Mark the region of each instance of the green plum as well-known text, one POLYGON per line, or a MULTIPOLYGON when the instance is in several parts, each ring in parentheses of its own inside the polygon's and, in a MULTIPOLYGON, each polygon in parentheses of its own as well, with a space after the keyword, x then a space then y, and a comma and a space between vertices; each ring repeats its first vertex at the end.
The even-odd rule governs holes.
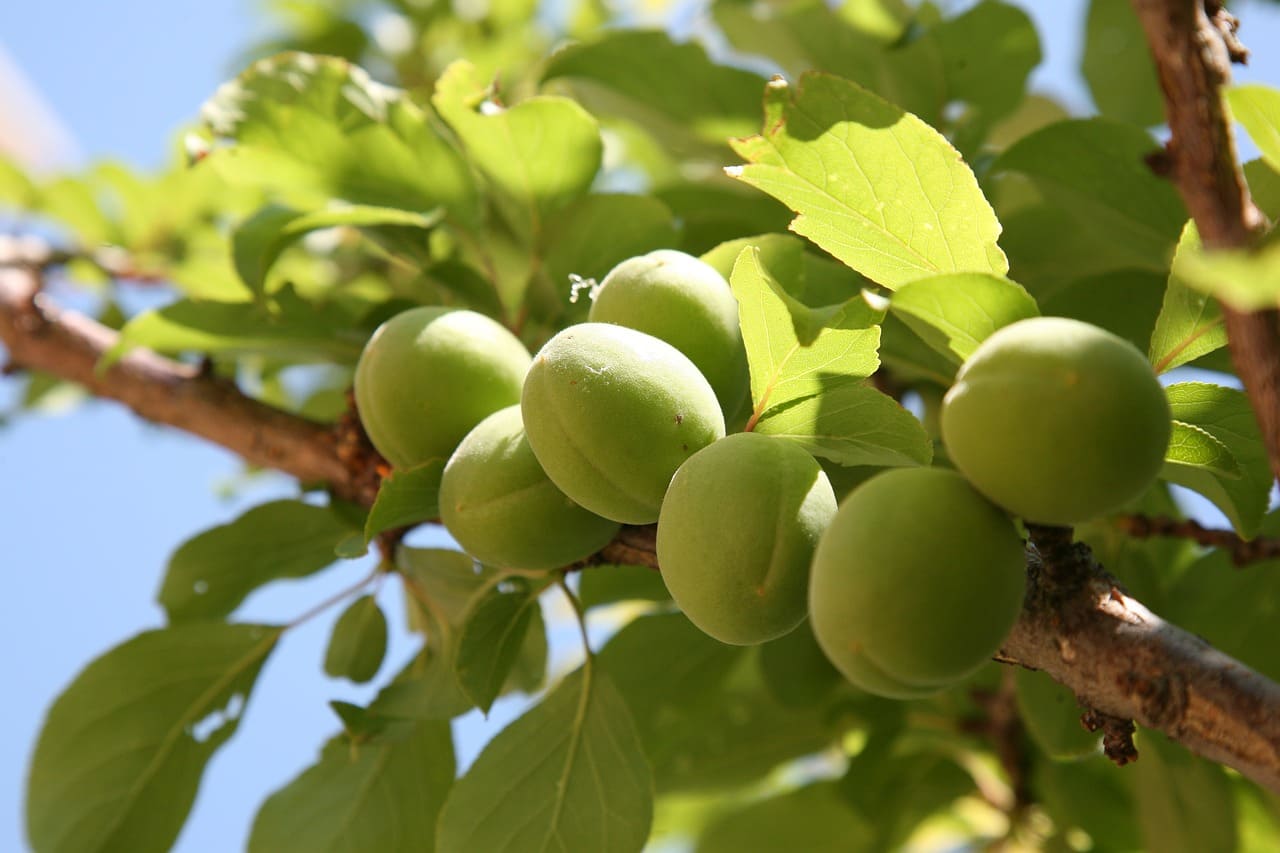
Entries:
POLYGON ((1019 615, 1025 587, 1024 546, 1014 525, 1005 513, 982 497, 957 472, 935 468, 894 469, 871 478, 848 495, 821 540, 814 557, 809 602, 814 634, 831 660, 856 686, 888 696, 924 695, 959 681, 980 667, 998 648, 1019 615))
POLYGON ((747 363, 740 331, 737 302, 728 283, 716 269, 695 257, 676 250, 658 250, 620 262, 606 276, 594 294, 588 320, 616 324, 642 331, 666 341, 688 356, 710 382, 727 417, 737 412, 749 389, 747 363))
POLYGON ((669 343, 633 329, 605 323, 585 323, 569 327, 551 338, 539 351, 525 381, 521 405, 528 441, 547 475, 569 497, 593 513, 621 523, 644 524, 657 521, 662 501, 674 473, 692 454, 725 435, 724 419, 713 390, 693 363, 669 343))
POLYGON ((817 542, 836 511, 836 499, 826 475, 811 455, 791 441, 752 433, 739 433, 722 439, 697 452, 675 473, 661 509, 657 532, 657 553, 663 579, 675 602, 697 627, 722 642, 738 645, 758 644, 793 631, 806 616, 809 567, 817 542))
POLYGON ((464 436, 486 415, 519 402, 522 384, 532 359, 523 344, 498 322, 473 311, 427 305, 402 312, 379 326, 366 345, 356 367, 354 389, 360 419, 375 448, 396 468, 408 468, 433 459, 447 459, 464 436))
POLYGON ((1170 406, 1146 358, 1129 342, 1103 329, 1073 319, 1045 317, 1020 321, 999 330, 986 339, 964 363, 944 401, 941 417, 942 436, 951 461, 981 493, 1016 515, 1035 523, 1070 526, 1113 511, 1141 495, 1161 471, 1171 432, 1170 406))
POLYGON ((445 467, 439 493, 441 520, 454 539, 478 561, 495 567, 540 570, 566 566, 599 550, 617 534, 620 525, 588 512, 564 495, 548 478, 535 457, 526 438, 519 406, 511 406, 486 417, 462 440, 445 467))

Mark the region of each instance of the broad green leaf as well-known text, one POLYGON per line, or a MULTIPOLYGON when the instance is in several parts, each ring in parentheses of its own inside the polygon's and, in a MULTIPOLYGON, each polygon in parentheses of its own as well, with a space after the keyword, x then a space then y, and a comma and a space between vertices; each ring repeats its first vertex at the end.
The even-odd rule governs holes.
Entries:
POLYGON ((1164 103, 1146 37, 1129 0, 1091 0, 1085 25, 1084 48, 1081 60, 1081 69, 1099 113, 1108 118, 1147 127, 1160 124, 1164 121, 1164 103))
POLYGON ((1189 252, 1182 263, 1180 274, 1188 286, 1220 300, 1241 311, 1250 311, 1276 307, 1280 300, 1280 232, 1273 231, 1266 235, 1256 248, 1189 252))
MULTIPOLYGON (((1072 762, 1040 761, 1033 766, 1031 783, 1039 801, 1058 827, 1064 832, 1072 828, 1083 829, 1092 839, 1105 840, 1107 850, 1134 851, 1143 849, 1134 817, 1133 786, 1128 777, 1103 756, 1098 756, 1072 762)), ((1137 763, 1147 760, 1144 754, 1137 763)))
POLYGON ((27 789, 26 832, 34 849, 52 853, 117 850, 143 853, 168 850, 174 843, 192 805, 207 760, 236 730, 259 671, 281 632, 274 626, 205 622, 143 632, 90 663, 55 701, 46 718, 32 757, 27 789))
POLYGON ((639 617, 630 622, 611 638, 599 655, 600 665, 611 673, 617 689, 634 716, 641 740, 648 744, 654 735, 658 721, 664 716, 714 701, 718 690, 731 669, 742 658, 742 649, 713 640, 693 625, 682 613, 659 613, 639 617))
POLYGON ((891 312, 881 325, 881 338, 879 354, 884 364, 905 381, 927 382, 945 388, 952 384, 956 371, 955 363, 943 356, 925 342, 899 318, 891 312))
POLYGON ((486 714, 505 683, 528 633, 535 610, 539 609, 537 589, 525 577, 513 576, 496 583, 474 602, 462 628, 455 663, 455 670, 461 687, 474 704, 486 714))
POLYGON ((791 212, 778 201, 726 177, 720 177, 713 181, 679 183, 661 186, 654 191, 654 197, 662 201, 681 224, 680 239, 676 247, 691 254, 699 255, 726 241, 743 235, 785 231, 791 219, 791 212))
POLYGON ((876 832, 876 840, 868 849, 883 850, 898 850, 926 818, 945 809, 958 798, 973 793, 975 786, 973 778, 950 756, 929 753, 897 754, 873 751, 870 744, 850 764, 849 770, 839 783, 842 795, 876 832), (911 791, 910 796, 903 796, 903 791, 911 791))
POLYGON ((872 850, 875 838, 872 821, 857 814, 841 796, 837 784, 826 782, 810 785, 737 808, 714 819, 699 835, 695 853, 742 853, 746 851, 804 851, 808 853, 845 853, 852 850, 872 850))
POLYGON ((996 330, 1019 320, 1039 316, 1039 310, 1035 300, 1019 285, 1004 278, 987 274, 971 273, 937 276, 908 283, 893 294, 890 300, 891 309, 927 343, 944 356, 959 364, 969 357, 981 342, 996 330))
POLYGON ((1261 159, 1255 159, 1245 164, 1243 169, 1253 200, 1266 215, 1273 220, 1280 219, 1280 169, 1271 167, 1261 159))
POLYGON ((830 694, 836 686, 844 681, 819 645, 808 620, 784 636, 760 645, 757 661, 762 678, 771 695, 781 704, 790 707, 803 707, 817 704, 830 694))
POLYGON ((765 80, 753 73, 712 62, 701 46, 693 43, 675 43, 665 32, 617 29, 605 31, 590 42, 573 43, 555 52, 548 61, 543 79, 566 77, 588 81, 637 103, 664 119, 695 134, 701 140, 719 145, 729 136, 747 135, 758 118, 761 88, 765 80))
MULTIPOLYGON (((1159 149, 1154 139, 1138 128, 1101 119, 1060 121, 1028 135, 1006 150, 991 167, 992 174, 1015 174, 1029 182, 1042 200, 1018 211, 1021 229, 1030 231, 1025 242, 1049 243, 1010 250, 1015 276, 1024 283, 1033 284, 1022 272, 1020 253, 1032 250, 1077 275, 1127 267, 1166 272, 1168 259, 1188 215, 1172 183, 1152 173, 1143 157, 1159 149), (1044 218, 1047 228, 1034 227, 1036 217, 1044 218)), ((1001 216, 1016 243, 1020 239, 1008 217, 1001 216)))
POLYGON ((578 597, 584 608, 589 609, 619 602, 634 601, 666 602, 671 599, 659 571, 643 566, 606 564, 588 567, 579 573, 578 597))
POLYGON ((315 305, 301 298, 287 285, 265 305, 248 302, 227 302, 180 300, 165 307, 139 313, 121 329, 119 341, 103 358, 102 367, 110 366, 133 347, 145 347, 161 353, 252 354, 294 359, 355 364, 367 337, 367 332, 354 327, 353 319, 337 304, 315 305))
POLYGON ((172 556, 157 598, 172 624, 227 616, 255 589, 277 579, 306 577, 334 563, 336 546, 353 532, 349 522, 329 507, 316 506, 292 500, 279 500, 255 507, 228 524, 217 526, 186 541, 172 556))
POLYGON ((1229 87, 1224 94, 1234 117, 1245 129, 1261 154, 1263 159, 1272 169, 1280 170, 1280 89, 1257 84, 1248 84, 1229 87))
POLYGON ((1188 220, 1174 256, 1162 307, 1150 341, 1149 357, 1157 373, 1162 373, 1190 362, 1228 344, 1220 307, 1215 299, 1188 286, 1183 275, 1187 257, 1200 250, 1200 240, 1194 222, 1188 220))
POLYGON ((932 458, 933 444, 920 421, 892 398, 870 386, 843 384, 816 394, 767 408, 754 426, 755 432, 786 438, 796 442, 812 454, 845 465, 901 466, 928 465, 932 458))
POLYGON ((1162 734, 1153 733, 1138 740, 1141 758, 1135 765, 1134 787, 1138 821, 1142 834, 1145 849, 1173 853, 1229 853, 1236 850, 1236 823, 1235 804, 1228 776, 1221 766, 1193 755, 1180 745, 1168 742, 1162 734))
POLYGON ((335 737, 325 745, 317 762, 272 795, 262 805, 254 821, 248 845, 250 853, 337 853, 341 851, 409 850, 427 853, 434 850, 436 819, 454 779, 455 765, 449 724, 441 722, 395 723, 372 741, 356 744, 344 736, 335 737))
POLYGON ((1193 476, 1197 473, 1206 474, 1220 480, 1230 480, 1241 479, 1241 470, 1230 450, 1210 433, 1193 425, 1174 420, 1170 442, 1164 460, 1164 475, 1166 479, 1175 479, 1179 476, 1193 476))
POLYGON ((1195 426, 1208 433, 1225 447, 1237 464, 1240 476, 1227 478, 1207 471, 1174 466, 1161 472, 1163 478, 1203 494, 1225 513, 1241 537, 1253 538, 1268 506, 1272 477, 1266 452, 1251 406, 1243 391, 1205 383, 1181 383, 1165 388, 1174 420, 1195 426))
POLYGON ((890 288, 931 275, 948 272, 1007 272, 1008 264, 996 241, 1001 229, 969 166, 940 134, 925 123, 853 83, 823 74, 808 74, 795 91, 778 79, 767 86, 763 135, 734 142, 734 149, 749 165, 732 167, 729 173, 779 199, 798 214, 790 227, 867 277, 890 288))
POLYGON ((589 189, 602 160, 603 148, 597 121, 573 100, 552 96, 535 96, 508 108, 502 105, 480 77, 475 65, 460 59, 451 64, 437 81, 432 103, 458 137, 470 162, 485 176, 508 223, 528 240, 535 240, 545 228, 550 215, 589 189))
POLYGON ((770 408, 849 384, 856 384, 875 371, 879 363, 876 351, 879 340, 879 328, 873 324, 884 316, 860 299, 852 300, 830 319, 826 329, 797 329, 797 315, 805 320, 807 309, 791 297, 762 265, 759 250, 749 247, 741 253, 730 276, 730 284, 739 303, 740 321, 749 364, 752 400, 757 413, 762 414, 770 408), (816 332, 808 346, 801 344, 802 331, 816 332))
POLYGON ((335 678, 346 678, 356 683, 367 683, 378 673, 386 652, 388 632, 386 618, 373 595, 365 595, 355 600, 340 616, 334 626, 324 660, 324 672, 335 678))
POLYGON ((353 203, 391 207, 420 212, 445 207, 450 217, 470 221, 477 212, 476 191, 470 169, 423 112, 400 91, 374 81, 364 70, 338 58, 299 53, 285 53, 256 62, 238 77, 220 87, 202 109, 202 118, 213 137, 235 144, 212 150, 207 158, 215 169, 232 181, 283 191, 292 202, 314 207, 336 198, 353 203))
POLYGON ((792 235, 777 233, 768 233, 725 241, 702 255, 700 259, 717 270, 727 280, 732 276, 735 265, 744 250, 753 249, 757 252, 757 264, 781 285, 785 292, 798 299, 802 297, 804 289, 804 241, 792 235))
POLYGON ((391 684, 381 689, 367 710, 376 716, 398 720, 432 720, 445 721, 470 711, 474 705, 462 691, 455 674, 453 662, 454 658, 452 643, 457 641, 451 637, 441 641, 443 645, 439 649, 429 646, 416 655, 391 684))
POLYGON ((335 227, 375 228, 389 226, 427 230, 438 224, 443 214, 442 208, 427 214, 393 208, 364 205, 344 205, 306 212, 275 205, 262 208, 239 225, 232 234, 232 250, 236 270, 244 284, 256 294, 265 292, 268 275, 282 252, 294 241, 313 231, 335 227))
POLYGON ((364 537, 367 543, 379 534, 390 529, 410 526, 436 518, 439 514, 438 493, 445 460, 435 459, 408 469, 395 469, 382 482, 365 524, 364 537))
POLYGON ((1042 315, 1071 317, 1105 329, 1130 342, 1141 352, 1147 351, 1167 288, 1168 277, 1165 273, 1144 269, 1119 269, 1066 281, 1059 286, 1036 294, 1042 315))
POLYGON ((539 853, 543 851, 590 851, 602 853, 638 853, 646 843, 652 818, 653 798, 652 778, 630 712, 604 672, 597 669, 575 671, 538 704, 496 736, 454 787, 440 815, 437 847, 440 853, 539 853))
POLYGON ((984 0, 958 16, 944 20, 933 31, 941 51, 947 86, 947 100, 965 102, 977 111, 975 119, 987 125, 1013 111, 1025 95, 1029 74, 1041 61, 1039 39, 1033 22, 1026 12, 1016 6, 993 0, 984 0))

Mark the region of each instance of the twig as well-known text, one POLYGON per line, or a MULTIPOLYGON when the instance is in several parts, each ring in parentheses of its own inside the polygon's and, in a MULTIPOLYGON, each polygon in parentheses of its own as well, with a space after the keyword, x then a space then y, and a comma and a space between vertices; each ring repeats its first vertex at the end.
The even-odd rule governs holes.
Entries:
POLYGON ((1148 516, 1140 514, 1127 514, 1115 517, 1115 524, 1126 534, 1135 538, 1147 538, 1158 537, 1187 539, 1203 546, 1217 548, 1229 554, 1233 565, 1239 567, 1261 561, 1280 558, 1280 537, 1257 537, 1247 541, 1231 530, 1208 528, 1193 520, 1178 519, 1165 516, 1148 516))

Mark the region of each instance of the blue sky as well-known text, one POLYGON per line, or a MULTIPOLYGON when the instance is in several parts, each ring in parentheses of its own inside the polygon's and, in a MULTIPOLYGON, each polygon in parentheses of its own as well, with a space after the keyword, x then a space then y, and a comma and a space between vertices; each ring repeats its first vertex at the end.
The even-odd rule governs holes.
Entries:
MULTIPOLYGON (((287 479, 267 477, 229 500, 218 495, 240 469, 232 454, 170 431, 149 427, 111 404, 95 404, 66 415, 23 418, 0 432, 0 531, 5 538, 4 591, 0 598, 0 632, 6 700, 0 708, 0 850, 24 849, 20 806, 27 761, 44 709, 90 659, 141 629, 162 624, 162 613, 153 601, 167 557, 185 538, 267 499, 292 493, 287 479)), ((163 163, 176 130, 234 69, 236 53, 265 27, 249 0, 179 4, 168 0, 44 0, 8 3, 0 20, 0 45, 56 112, 86 159, 117 158, 143 166, 163 163)), ((178 849, 188 853, 242 849, 257 804, 312 760, 323 739, 337 728, 326 701, 336 698, 358 701, 369 693, 322 677, 319 668, 335 610, 288 634, 262 674, 238 734, 211 763, 178 849)), ((1036 82, 1081 109, 1088 100, 1074 76, 1081 3, 1021 3, 1037 15, 1048 58, 1036 82)), ((352 561, 309 581, 277 585, 254 596, 238 616, 244 620, 285 621, 365 574, 368 565, 352 561)), ((1280 43, 1280 14, 1260 3, 1239 3, 1246 38, 1261 54, 1239 78, 1280 83, 1280 55, 1264 46, 1280 43)), ((383 602, 401 641, 390 653, 397 662, 411 652, 400 628, 400 609, 388 585, 383 602)), ((475 755, 482 729, 472 720, 461 740, 464 756, 475 755)), ((0 409, 5 408, 13 386, 0 383, 0 409)), ((501 721, 516 711, 509 703, 495 713, 501 721)))

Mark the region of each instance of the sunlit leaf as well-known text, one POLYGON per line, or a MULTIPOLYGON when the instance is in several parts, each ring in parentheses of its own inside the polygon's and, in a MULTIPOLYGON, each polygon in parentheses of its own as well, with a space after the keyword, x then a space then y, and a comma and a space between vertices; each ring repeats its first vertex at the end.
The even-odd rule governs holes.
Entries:
POLYGON ((1234 118, 1243 125, 1265 161, 1273 169, 1280 170, 1280 89, 1257 84, 1232 86, 1226 90, 1225 95, 1234 118))
POLYGON ((967 359, 982 341, 996 330, 1019 320, 1040 316, 1036 302, 1020 285, 998 276, 972 273, 945 275, 911 282, 894 293, 890 301, 891 309, 930 346, 958 364, 967 359))

